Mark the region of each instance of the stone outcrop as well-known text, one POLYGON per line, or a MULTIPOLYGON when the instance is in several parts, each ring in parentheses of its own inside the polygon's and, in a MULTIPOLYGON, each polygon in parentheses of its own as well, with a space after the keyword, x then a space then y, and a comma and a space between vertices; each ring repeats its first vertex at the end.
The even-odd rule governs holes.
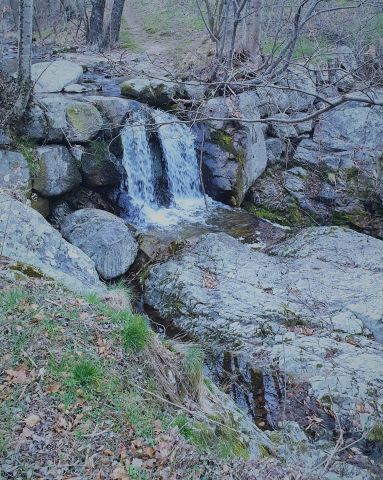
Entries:
POLYGON ((86 253, 95 262, 96 268, 100 275, 105 279, 112 279, 118 277, 127 272, 134 261, 137 253, 137 245, 130 231, 123 220, 105 211, 94 209, 81 209, 65 217, 62 226, 61 230, 63 237, 86 253))
POLYGON ((330 402, 341 419, 352 423, 352 428, 362 430, 382 420, 383 412, 375 406, 382 403, 383 397, 380 381, 382 375, 383 335, 383 242, 341 227, 307 228, 288 240, 276 245, 267 252, 254 251, 248 246, 224 234, 209 234, 200 238, 195 246, 185 250, 179 257, 152 268, 146 283, 145 302, 157 310, 163 318, 173 321, 180 328, 212 344, 218 344, 225 350, 234 350, 250 358, 252 365, 268 368, 272 365, 294 377, 295 381, 310 382, 310 395, 323 402, 330 402))
POLYGON ((15 269, 26 270, 28 273, 28 265, 34 273, 29 272, 31 276, 41 274, 61 282, 70 289, 81 292, 96 290, 102 291, 104 287, 100 281, 95 268, 94 262, 78 248, 65 241, 57 230, 52 227, 38 212, 5 194, 0 194, 0 235, 1 255, 8 257, 15 262, 15 269))
POLYGON ((75 63, 64 60, 56 60, 58 61, 34 63, 32 66, 31 72, 32 82, 34 82, 34 89, 36 93, 49 93, 60 92, 68 85, 77 83, 81 80, 83 72, 82 67, 75 63))

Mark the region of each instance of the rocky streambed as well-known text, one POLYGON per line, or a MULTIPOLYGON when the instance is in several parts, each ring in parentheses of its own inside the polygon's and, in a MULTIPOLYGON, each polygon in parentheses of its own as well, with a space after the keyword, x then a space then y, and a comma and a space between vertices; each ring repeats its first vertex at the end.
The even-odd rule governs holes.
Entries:
POLYGON ((75 66, 66 72, 68 85, 60 85, 52 92, 57 73, 44 79, 21 129, 31 143, 21 143, 4 132, 0 154, 1 180, 0 214, 1 254, 15 262, 15 270, 27 271, 25 264, 77 291, 105 292, 105 282, 123 277, 139 284, 143 308, 171 334, 176 331, 199 343, 206 353, 208 375, 228 391, 259 428, 270 431, 264 456, 277 452, 290 462, 298 461, 327 479, 377 479, 382 468, 380 454, 383 437, 383 246, 381 238, 381 203, 382 107, 363 106, 350 102, 315 123, 285 126, 265 120, 271 115, 285 119, 321 108, 313 99, 323 85, 304 75, 291 72, 291 79, 304 85, 309 94, 259 89, 229 97, 205 98, 200 86, 139 79, 128 79, 121 92, 129 98, 82 93, 82 70, 75 66), (177 123, 177 118, 156 109, 174 109, 174 98, 198 101, 207 120, 196 129, 197 148, 195 152, 191 131, 181 126, 165 129, 158 119, 177 123), (169 227, 146 222, 145 208, 158 213, 181 211, 186 201, 198 202, 198 210, 183 210, 190 214, 169 227), (239 119, 253 115, 266 123, 249 126, 239 119), (200 181, 206 189, 208 208, 206 212, 200 181), (355 229, 333 224, 351 225, 355 229))

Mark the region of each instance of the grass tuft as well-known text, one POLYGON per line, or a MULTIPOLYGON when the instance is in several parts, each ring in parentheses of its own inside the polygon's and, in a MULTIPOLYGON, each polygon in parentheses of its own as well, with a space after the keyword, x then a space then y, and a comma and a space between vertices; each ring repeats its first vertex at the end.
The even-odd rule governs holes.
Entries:
POLYGON ((130 315, 125 321, 122 332, 123 342, 125 349, 137 352, 141 352, 145 347, 148 341, 150 334, 149 326, 146 319, 140 315, 130 315))

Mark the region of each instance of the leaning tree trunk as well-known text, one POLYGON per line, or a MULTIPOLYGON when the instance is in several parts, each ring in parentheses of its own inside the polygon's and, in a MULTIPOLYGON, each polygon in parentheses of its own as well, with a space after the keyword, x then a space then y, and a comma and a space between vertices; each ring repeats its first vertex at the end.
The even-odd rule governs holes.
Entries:
POLYGON ((19 81, 25 88, 29 87, 31 80, 31 70, 32 48, 32 39, 33 17, 33 0, 20 0, 19 5, 19 37, 18 68, 18 77, 19 81))
POLYGON ((264 0, 250 0, 249 4, 250 12, 246 24, 245 49, 251 60, 255 63, 260 62, 262 52, 261 49, 262 20, 264 3, 264 0))
POLYGON ((91 44, 98 44, 102 41, 103 26, 105 6, 105 0, 92 0, 92 9, 90 18, 89 23, 89 27, 87 41, 91 44))
POLYGON ((117 43, 119 39, 121 24, 122 15, 125 2, 125 0, 114 0, 111 15, 110 21, 105 33, 103 44, 110 47, 117 43))

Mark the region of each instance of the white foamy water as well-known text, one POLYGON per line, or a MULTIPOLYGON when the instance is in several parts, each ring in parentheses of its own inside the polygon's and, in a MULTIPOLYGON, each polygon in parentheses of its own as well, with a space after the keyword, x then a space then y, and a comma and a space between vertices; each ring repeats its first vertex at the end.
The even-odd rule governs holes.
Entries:
MULTIPOLYGON (((122 164, 127 174, 127 179, 121 187, 128 194, 129 202, 127 215, 130 221, 138 227, 143 228, 154 225, 165 227, 184 222, 202 222, 207 210, 204 197, 202 193, 198 161, 196 155, 192 131, 187 125, 179 123, 176 117, 164 112, 153 110, 152 115, 162 158, 154 154, 150 145, 148 132, 145 126, 149 121, 148 113, 139 111, 133 113, 121 133, 124 152, 122 164), (166 175, 166 197, 170 200, 167 206, 160 203, 163 196, 156 191, 156 184, 160 161, 163 175, 166 175)), ((210 206, 214 206, 216 202, 207 197, 207 201, 210 206)))

